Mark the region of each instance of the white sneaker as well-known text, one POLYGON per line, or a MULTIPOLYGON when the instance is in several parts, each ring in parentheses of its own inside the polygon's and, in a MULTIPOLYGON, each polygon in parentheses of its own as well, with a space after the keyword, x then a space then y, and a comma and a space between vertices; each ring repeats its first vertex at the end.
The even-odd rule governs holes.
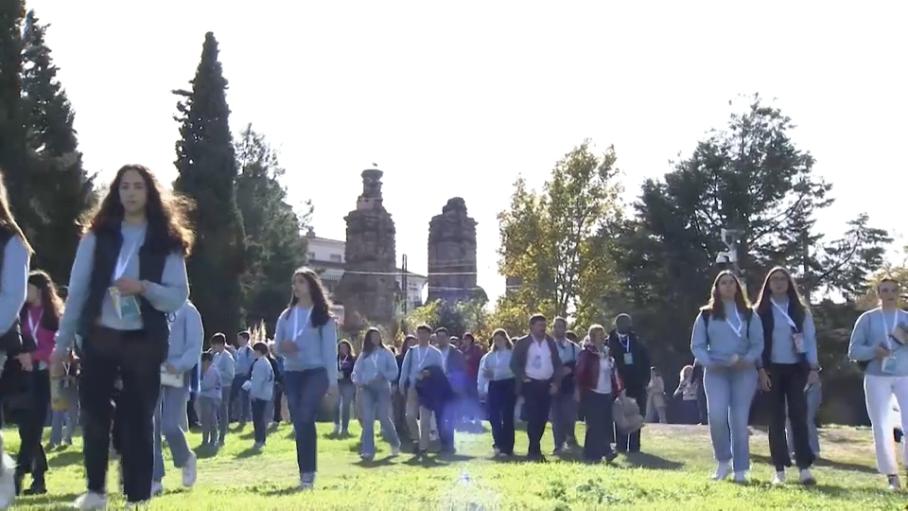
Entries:
POLYGON ((187 488, 191 488, 196 483, 197 477, 197 458, 194 453, 190 453, 189 457, 182 468, 182 485, 187 488))
POLYGON ((301 491, 310 491, 314 489, 315 473, 307 473, 301 475, 300 486, 301 491))
POLYGON ((809 469, 800 469, 800 481, 802 485, 809 486, 813 486, 817 484, 816 480, 812 475, 809 469))
POLYGON ((771 484, 774 486, 779 486, 784 485, 786 479, 786 475, 784 470, 776 472, 772 480, 771 484))
POLYGON ((156 497, 162 495, 164 492, 163 484, 159 481, 153 481, 151 489, 151 496, 156 497))
POLYGON ((14 474, 15 476, 15 464, 11 457, 7 454, 3 453, 0 459, 0 486, 0 509, 6 509, 12 506, 16 496, 15 483, 14 474))
POLYGON ((104 495, 92 492, 88 492, 75 500, 72 507, 75 509, 84 511, 105 510, 107 506, 107 497, 104 495))
POLYGON ((723 462, 719 462, 716 469, 713 479, 717 481, 723 481, 731 474, 732 470, 732 465, 731 461, 727 461, 723 462))
POLYGON ((138 502, 127 502, 125 505, 125 510, 129 511, 133 511, 146 510, 149 508, 149 501, 140 501, 138 502))
POLYGON ((747 472, 743 471, 738 471, 740 472, 735 472, 734 477, 734 482, 738 484, 743 484, 747 483, 747 472))
POLYGON ((889 475, 888 478, 888 489, 891 491, 896 492, 901 490, 901 485, 900 480, 898 475, 889 475))
POLYGON ((394 457, 398 457, 400 454, 400 447, 398 446, 391 448, 391 456, 394 457))

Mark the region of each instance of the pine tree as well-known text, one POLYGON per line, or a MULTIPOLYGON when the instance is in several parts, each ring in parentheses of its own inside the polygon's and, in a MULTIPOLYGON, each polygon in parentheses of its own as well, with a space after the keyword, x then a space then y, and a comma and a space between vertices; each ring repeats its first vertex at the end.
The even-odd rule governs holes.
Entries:
POLYGON ((22 42, 21 25, 25 12, 23 0, 0 0, 0 164, 8 191, 13 212, 20 224, 29 236, 32 231, 33 217, 30 196, 27 183, 29 159, 25 141, 25 123, 21 100, 21 60, 22 42))
POLYGON ((173 92, 182 99, 177 104, 179 115, 175 118, 180 124, 180 138, 176 144, 176 164, 179 174, 174 185, 175 189, 195 201, 196 206, 191 219, 198 237, 188 267, 193 299, 200 311, 207 332, 221 331, 231 333, 240 329, 243 320, 241 280, 244 271, 245 249, 245 235, 241 218, 236 204, 235 185, 237 171, 234 148, 229 127, 229 110, 226 99, 227 82, 222 73, 222 67, 218 59, 218 43, 210 31, 205 37, 201 59, 190 91, 180 90, 173 92))
POLYGON ((88 176, 82 166, 82 155, 77 149, 77 139, 73 124, 74 114, 65 91, 56 78, 57 68, 53 63, 50 49, 45 42, 46 25, 41 25, 31 10, 25 18, 22 58, 22 106, 27 125, 26 140, 31 157, 29 173, 29 187, 34 198, 34 209, 39 221, 33 234, 35 245, 41 248, 36 255, 35 265, 47 271, 58 282, 67 282, 81 230, 77 220, 95 204, 93 177, 88 176))
POLYGON ((243 283, 247 316, 251 321, 264 320, 272 328, 277 317, 288 301, 288 288, 290 276, 295 269, 305 263, 307 250, 307 240, 301 234, 308 223, 312 207, 300 216, 287 201, 287 194, 279 179, 286 173, 278 161, 276 153, 267 143, 264 137, 253 130, 250 124, 244 131, 236 147, 237 159, 240 172, 236 185, 237 204, 243 220, 247 246, 246 272, 243 283))

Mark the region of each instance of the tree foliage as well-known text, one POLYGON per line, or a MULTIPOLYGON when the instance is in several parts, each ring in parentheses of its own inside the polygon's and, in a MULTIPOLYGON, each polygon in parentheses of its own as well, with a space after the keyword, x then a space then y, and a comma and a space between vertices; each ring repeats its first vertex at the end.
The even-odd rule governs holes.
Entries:
POLYGON ((188 264, 193 300, 200 310, 207 333, 218 331, 236 332, 243 324, 241 279, 245 268, 245 234, 236 201, 237 164, 229 124, 229 110, 226 99, 227 80, 223 77, 221 64, 218 59, 218 43, 210 31, 205 37, 201 58, 190 91, 178 90, 173 93, 181 98, 177 105, 180 137, 176 144, 176 165, 179 175, 174 184, 175 189, 194 200, 196 207, 191 219, 197 235, 196 244, 188 264))

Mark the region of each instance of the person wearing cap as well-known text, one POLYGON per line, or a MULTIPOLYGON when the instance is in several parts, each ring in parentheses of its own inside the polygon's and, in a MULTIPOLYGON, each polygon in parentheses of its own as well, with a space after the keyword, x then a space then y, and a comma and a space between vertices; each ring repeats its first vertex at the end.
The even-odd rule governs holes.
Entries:
MULTIPOLYGON (((629 314, 623 313, 617 316, 614 323, 615 327, 609 334, 608 344, 610 352, 615 360, 617 371, 624 385, 626 396, 634 399, 641 410, 641 415, 646 413, 647 387, 649 383, 651 372, 651 366, 649 354, 646 347, 640 340, 633 328, 632 318, 629 314)), ((641 429, 631 434, 625 434, 616 430, 616 448, 617 452, 632 453, 640 452, 641 446, 641 429)))

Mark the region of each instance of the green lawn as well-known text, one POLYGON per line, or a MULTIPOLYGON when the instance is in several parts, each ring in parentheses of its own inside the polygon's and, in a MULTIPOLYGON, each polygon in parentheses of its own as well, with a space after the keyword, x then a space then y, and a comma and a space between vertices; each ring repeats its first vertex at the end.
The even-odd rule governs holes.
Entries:
MULTIPOLYGON (((822 432, 824 459, 814 471, 820 485, 808 490, 792 482, 780 489, 771 488, 766 435, 758 430, 751 440, 754 465, 751 484, 744 486, 707 480, 714 467, 705 427, 648 425, 644 434, 644 454, 634 458, 619 458, 615 466, 590 466, 571 461, 553 460, 544 465, 491 460, 490 435, 457 434, 458 458, 451 461, 414 462, 409 455, 387 460, 388 446, 379 441, 379 454, 374 463, 363 464, 356 455, 358 439, 329 440, 330 425, 320 425, 320 467, 317 492, 296 493, 298 475, 290 428, 285 425, 271 435, 265 452, 254 456, 248 449, 252 443, 250 430, 229 436, 227 448, 214 458, 200 460, 198 485, 190 492, 179 487, 179 471, 168 466, 164 496, 153 501, 152 509, 170 510, 242 509, 252 511, 318 509, 412 510, 598 509, 695 510, 810 509, 827 510, 908 509, 908 494, 894 495, 884 491, 884 479, 875 473, 870 432, 863 428, 830 428, 822 432)), ((51 471, 47 480, 51 495, 18 500, 17 510, 61 509, 84 489, 79 445, 50 455, 51 471)), ((19 441, 14 431, 5 432, 8 447, 14 452, 19 441)), ((526 450, 526 435, 518 431, 518 453, 526 450)), ((545 450, 551 451, 551 434, 547 430, 545 450)), ((123 499, 115 494, 110 505, 119 506, 123 499)), ((193 446, 199 443, 199 435, 192 434, 193 446)))

